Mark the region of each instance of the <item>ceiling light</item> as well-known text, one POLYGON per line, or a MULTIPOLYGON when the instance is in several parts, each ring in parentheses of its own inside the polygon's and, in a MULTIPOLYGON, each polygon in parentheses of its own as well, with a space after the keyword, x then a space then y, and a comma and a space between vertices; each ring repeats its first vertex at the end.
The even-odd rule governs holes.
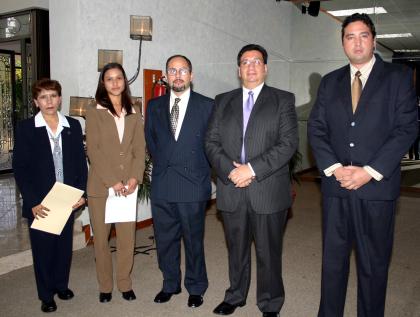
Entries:
POLYGON ((420 49, 396 49, 398 50, 394 50, 394 52, 400 52, 409 53, 420 52, 420 49))
POLYGON ((334 16, 349 16, 355 13, 375 14, 382 14, 387 13, 387 12, 384 7, 369 7, 371 8, 366 8, 350 9, 344 10, 326 11, 329 13, 334 16))
POLYGON ((381 34, 376 36, 376 38, 386 39, 389 38, 402 38, 413 37, 412 33, 397 33, 395 34, 381 34))

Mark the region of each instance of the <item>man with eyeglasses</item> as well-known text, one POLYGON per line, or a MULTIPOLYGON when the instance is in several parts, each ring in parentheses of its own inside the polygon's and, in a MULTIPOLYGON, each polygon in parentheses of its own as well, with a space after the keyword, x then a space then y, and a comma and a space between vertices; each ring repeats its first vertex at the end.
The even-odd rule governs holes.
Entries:
POLYGON ((232 314, 236 308, 245 305, 251 277, 251 241, 255 242, 257 261, 257 305, 264 317, 277 316, 284 302, 285 297, 282 276, 282 241, 287 212, 292 203, 288 163, 297 148, 298 142, 297 120, 294 103, 294 94, 268 86, 264 83, 267 73, 267 52, 262 46, 251 44, 243 47, 237 56, 238 73, 242 83, 241 88, 216 96, 214 109, 206 135, 206 153, 218 177, 217 184, 217 207, 222 216, 229 255, 229 274, 230 286, 226 291, 223 302, 214 309, 214 314, 227 315, 232 314))
POLYGON ((205 213, 206 205, 211 193, 210 166, 204 151, 204 138, 209 118, 214 104, 213 100, 191 90, 191 82, 193 78, 192 65, 187 57, 180 55, 175 55, 168 58, 166 65, 166 73, 170 89, 170 93, 152 100, 148 103, 145 130, 146 143, 153 162, 151 189, 151 198, 152 212, 159 267, 163 275, 163 287, 153 300, 157 303, 164 303, 170 300, 172 296, 181 292, 180 249, 182 236, 185 249, 185 273, 184 284, 189 294, 188 307, 200 307, 203 302, 203 296, 208 286, 203 244, 205 213))

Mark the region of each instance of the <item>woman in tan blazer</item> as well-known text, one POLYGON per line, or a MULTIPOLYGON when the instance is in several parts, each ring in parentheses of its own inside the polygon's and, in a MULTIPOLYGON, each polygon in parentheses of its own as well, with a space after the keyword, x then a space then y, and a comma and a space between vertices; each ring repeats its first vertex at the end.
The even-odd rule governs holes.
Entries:
MULTIPOLYGON (((113 279, 112 259, 108 241, 111 224, 105 224, 105 207, 109 188, 112 188, 116 195, 125 196, 134 192, 138 184, 142 181, 145 164, 145 142, 143 125, 139 108, 133 106, 125 71, 120 64, 110 63, 105 66, 100 75, 95 97, 97 105, 88 110, 86 116, 86 127, 87 149, 90 165, 87 188, 90 219, 93 227, 97 277, 99 285, 99 302, 108 302, 112 299, 113 279)), ((135 221, 115 223, 116 230, 117 286, 124 299, 133 301, 136 297, 132 289, 132 282, 130 276, 133 264, 135 240, 135 221)))

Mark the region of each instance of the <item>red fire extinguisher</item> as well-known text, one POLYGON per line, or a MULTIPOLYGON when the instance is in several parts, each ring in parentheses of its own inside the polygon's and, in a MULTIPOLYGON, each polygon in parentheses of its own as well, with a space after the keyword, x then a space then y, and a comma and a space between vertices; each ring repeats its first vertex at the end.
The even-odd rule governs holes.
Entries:
POLYGON ((154 83, 153 87, 152 96, 153 98, 167 94, 166 93, 168 84, 167 83, 165 80, 165 76, 163 76, 159 78, 157 82, 154 83))

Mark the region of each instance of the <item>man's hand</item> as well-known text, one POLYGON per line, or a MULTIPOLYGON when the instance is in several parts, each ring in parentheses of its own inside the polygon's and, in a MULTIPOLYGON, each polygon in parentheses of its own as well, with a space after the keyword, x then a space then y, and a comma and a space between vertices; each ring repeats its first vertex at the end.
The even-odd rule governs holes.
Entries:
MULTIPOLYGON (((353 166, 346 166, 342 168, 344 168, 345 172, 343 172, 342 176, 340 181, 341 187, 345 188, 349 190, 356 190, 358 189, 367 183, 372 179, 372 177, 363 167, 353 166), (348 175, 347 172, 351 172, 348 175)), ((335 171, 334 174, 335 176, 335 171)))
POLYGON ((241 164, 236 162, 232 162, 235 167, 230 173, 228 177, 235 185, 235 187, 241 188, 249 186, 253 179, 253 176, 251 170, 247 164, 241 164))

